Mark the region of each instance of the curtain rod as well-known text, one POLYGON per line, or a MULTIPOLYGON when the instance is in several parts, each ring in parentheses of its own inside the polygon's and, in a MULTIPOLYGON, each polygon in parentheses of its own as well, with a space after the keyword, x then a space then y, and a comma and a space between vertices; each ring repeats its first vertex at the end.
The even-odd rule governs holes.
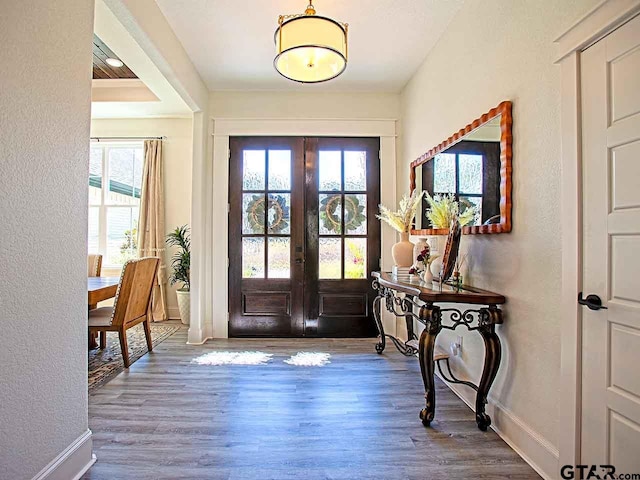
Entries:
POLYGON ((99 142, 99 141, 104 140, 145 140, 149 139, 149 140, 153 139, 162 140, 166 139, 165 135, 160 137, 90 137, 90 140, 95 140, 99 142))

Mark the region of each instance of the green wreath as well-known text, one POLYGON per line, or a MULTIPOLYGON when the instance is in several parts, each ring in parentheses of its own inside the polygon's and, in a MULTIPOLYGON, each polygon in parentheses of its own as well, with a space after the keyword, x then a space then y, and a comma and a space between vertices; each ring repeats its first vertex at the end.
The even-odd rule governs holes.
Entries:
MULTIPOLYGON (((270 195, 269 199, 268 208, 276 213, 269 221, 268 233, 275 234, 279 233, 285 230, 289 227, 289 210, 285 197, 281 195, 270 195)), ((253 233, 263 233, 265 225, 265 197, 262 195, 254 195, 252 199, 247 206, 246 211, 248 221, 253 233)))
MULTIPOLYGON (((320 218, 324 228, 328 231, 340 232, 341 218, 336 215, 336 211, 341 201, 341 194, 333 194, 335 195, 325 197, 320 203, 320 218)), ((346 231, 355 230, 359 227, 366 221, 366 217, 364 213, 364 206, 360 204, 358 197, 355 195, 344 195, 345 202, 344 209, 344 222, 346 231)))

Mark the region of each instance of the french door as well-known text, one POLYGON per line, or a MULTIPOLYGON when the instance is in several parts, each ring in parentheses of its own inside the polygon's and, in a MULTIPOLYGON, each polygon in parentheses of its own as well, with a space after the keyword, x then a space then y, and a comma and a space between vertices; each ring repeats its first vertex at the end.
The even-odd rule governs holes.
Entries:
POLYGON ((379 269, 380 249, 380 226, 375 216, 379 202, 379 138, 232 137, 230 141, 229 216, 229 336, 342 337, 374 336, 375 328, 372 313, 373 293, 369 279, 371 271, 379 269))

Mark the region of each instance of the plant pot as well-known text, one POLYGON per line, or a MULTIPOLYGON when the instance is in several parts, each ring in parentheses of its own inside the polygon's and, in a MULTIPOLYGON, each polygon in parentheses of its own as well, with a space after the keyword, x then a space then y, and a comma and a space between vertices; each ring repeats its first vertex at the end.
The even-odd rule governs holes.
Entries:
POLYGON ((176 291, 178 307, 180 315, 181 320, 183 324, 188 325, 190 321, 190 291, 181 289, 176 291))
POLYGON ((399 267, 411 267, 414 261, 413 256, 413 252, 414 244, 409 241, 409 232, 400 232, 401 240, 392 246, 392 255, 395 265, 399 267))

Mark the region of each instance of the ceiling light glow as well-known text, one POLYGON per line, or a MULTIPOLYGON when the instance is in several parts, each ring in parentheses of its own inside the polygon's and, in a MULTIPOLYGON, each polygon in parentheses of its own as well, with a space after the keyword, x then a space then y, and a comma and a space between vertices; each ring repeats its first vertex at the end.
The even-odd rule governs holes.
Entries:
POLYGON ((114 58, 108 57, 110 58, 106 58, 105 62, 109 65, 113 67, 119 68, 124 66, 124 64, 121 60, 114 58))

